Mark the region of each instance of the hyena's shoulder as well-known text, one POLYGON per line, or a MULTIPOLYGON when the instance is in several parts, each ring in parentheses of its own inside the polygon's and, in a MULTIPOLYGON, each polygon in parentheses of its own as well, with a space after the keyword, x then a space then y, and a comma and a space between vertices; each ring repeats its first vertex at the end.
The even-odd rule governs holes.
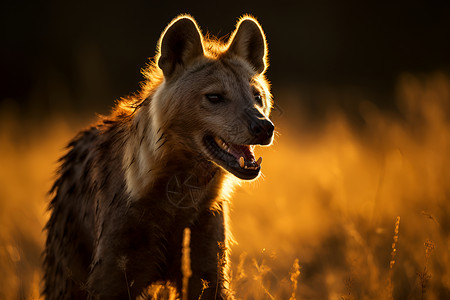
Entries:
POLYGON ((59 159, 60 167, 57 174, 58 178, 55 182, 50 193, 54 193, 74 196, 79 192, 86 189, 86 187, 81 188, 77 185, 86 181, 90 177, 89 174, 92 168, 92 164, 94 159, 95 150, 98 139, 99 131, 97 127, 92 127, 79 133, 68 145, 66 154, 59 159))
POLYGON ((67 198, 80 197, 85 198, 96 197, 95 193, 99 190, 104 190, 109 188, 106 184, 112 181, 117 185, 121 181, 116 174, 121 174, 122 164, 121 154, 123 150, 124 129, 118 125, 116 120, 103 119, 100 123, 80 132, 68 145, 66 154, 60 160, 60 167, 58 171, 58 178, 52 188, 51 192, 59 194, 63 198, 67 198))
POLYGON ((59 206, 63 210, 71 210, 84 219, 89 218, 88 223, 92 223, 93 213, 108 202, 126 197, 123 163, 123 154, 127 127, 123 125, 123 121, 112 118, 102 120, 97 124, 81 132, 69 143, 67 152, 60 160, 61 164, 58 173, 58 177, 51 191, 55 195, 51 203, 52 208, 59 206))

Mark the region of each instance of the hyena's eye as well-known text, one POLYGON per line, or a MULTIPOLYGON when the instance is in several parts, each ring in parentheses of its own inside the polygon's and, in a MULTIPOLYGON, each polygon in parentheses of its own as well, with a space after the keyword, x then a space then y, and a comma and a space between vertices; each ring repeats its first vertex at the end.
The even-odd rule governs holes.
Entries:
POLYGON ((255 101, 256 101, 259 106, 263 106, 263 102, 262 97, 259 93, 256 93, 254 96, 255 101))
POLYGON ((224 99, 222 95, 218 94, 207 94, 205 95, 208 100, 212 103, 219 103, 224 101, 224 99))

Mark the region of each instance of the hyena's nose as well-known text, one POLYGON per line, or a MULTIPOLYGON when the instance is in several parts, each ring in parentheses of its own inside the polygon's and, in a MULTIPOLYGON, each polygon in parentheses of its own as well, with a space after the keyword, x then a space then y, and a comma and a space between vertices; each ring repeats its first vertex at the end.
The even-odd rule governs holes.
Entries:
POLYGON ((252 135, 257 139, 257 143, 261 144, 262 145, 266 145, 271 143, 274 129, 274 125, 273 124, 270 120, 266 119, 254 119, 250 124, 250 128, 249 128, 252 135))

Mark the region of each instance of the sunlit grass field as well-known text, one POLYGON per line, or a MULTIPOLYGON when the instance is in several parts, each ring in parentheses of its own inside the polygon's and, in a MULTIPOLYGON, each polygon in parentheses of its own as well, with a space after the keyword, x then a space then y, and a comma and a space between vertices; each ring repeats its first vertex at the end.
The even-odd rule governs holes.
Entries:
MULTIPOLYGON (((352 123, 337 109, 330 110, 320 122, 320 127, 312 130, 301 107, 289 104, 274 112, 278 135, 272 147, 257 149, 257 155, 263 156, 263 176, 254 182, 244 183, 237 188, 232 200, 231 227, 236 241, 232 254, 232 285, 238 299, 450 299, 450 79, 441 73, 418 77, 406 74, 400 77, 396 88, 397 114, 376 107, 369 99, 360 99, 358 108, 362 122, 359 127, 352 123)), ((24 126, 17 112, 1 111, 0 127, 0 299, 39 299, 41 253, 45 237, 42 229, 46 221, 47 193, 53 180, 58 158, 64 153, 64 147, 77 131, 95 119, 62 115, 35 126, 24 126)))

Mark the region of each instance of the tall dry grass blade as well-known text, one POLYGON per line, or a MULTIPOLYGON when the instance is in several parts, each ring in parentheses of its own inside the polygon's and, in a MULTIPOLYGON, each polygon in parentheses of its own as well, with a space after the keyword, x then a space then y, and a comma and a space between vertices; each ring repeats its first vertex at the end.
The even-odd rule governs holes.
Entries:
POLYGON ((291 300, 295 300, 296 298, 296 294, 298 283, 298 278, 301 273, 300 270, 299 260, 298 258, 294 261, 290 274, 290 279, 292 283, 292 293, 290 298, 288 299, 291 300))
POLYGON ((236 280, 241 280, 247 277, 245 270, 244 265, 247 255, 247 254, 248 253, 244 252, 240 254, 239 259, 239 263, 237 267, 237 273, 235 281, 236 280))
POLYGON ((203 279, 201 279, 202 287, 201 293, 200 294, 199 299, 202 299, 204 291, 209 288, 209 282, 203 279))
POLYGON ((269 272, 271 271, 270 267, 269 266, 265 264, 265 260, 263 258, 261 263, 258 263, 256 259, 253 259, 253 264, 257 272, 257 274, 253 276, 257 282, 258 282, 260 287, 266 296, 270 298, 271 300, 275 300, 275 299, 265 285, 263 281, 264 276, 269 272))
POLYGON ((127 288, 128 296, 129 300, 131 300, 131 296, 130 292, 129 285, 126 273, 126 267, 128 260, 129 259, 125 256, 121 256, 117 261, 119 269, 124 273, 125 280, 127 288))
POLYGON ((183 235, 182 250, 182 263, 181 261, 183 279, 182 280, 182 300, 187 300, 188 298, 188 292, 189 278, 190 278, 192 274, 190 256, 190 240, 191 232, 189 228, 185 228, 184 231, 183 235))
POLYGON ((345 279, 345 285, 347 293, 347 294, 340 297, 340 300, 353 300, 354 298, 352 295, 353 279, 352 274, 345 279))
POLYGON ((427 239, 424 244, 425 250, 425 265, 423 271, 417 273, 419 280, 421 291, 421 299, 424 300, 426 295, 426 291, 427 285, 432 276, 431 275, 428 270, 428 264, 430 256, 434 250, 435 246, 432 240, 427 239))
POLYGON ((398 241, 399 233, 399 229, 400 217, 399 215, 396 219, 392 246, 391 257, 389 268, 388 290, 388 295, 389 299, 393 299, 393 281, 392 283, 393 275, 393 268, 395 264, 395 259, 397 250, 396 249, 396 245, 398 241))
POLYGON ((218 296, 219 291, 221 294, 224 287, 224 285, 228 284, 229 280, 226 268, 227 268, 228 259, 227 254, 228 249, 227 248, 226 244, 223 242, 218 242, 218 246, 219 250, 217 254, 217 277, 215 291, 215 295, 214 299, 216 299, 220 296, 219 299, 220 298, 224 295, 219 295, 218 296), (218 285, 221 284, 221 286, 218 285))

